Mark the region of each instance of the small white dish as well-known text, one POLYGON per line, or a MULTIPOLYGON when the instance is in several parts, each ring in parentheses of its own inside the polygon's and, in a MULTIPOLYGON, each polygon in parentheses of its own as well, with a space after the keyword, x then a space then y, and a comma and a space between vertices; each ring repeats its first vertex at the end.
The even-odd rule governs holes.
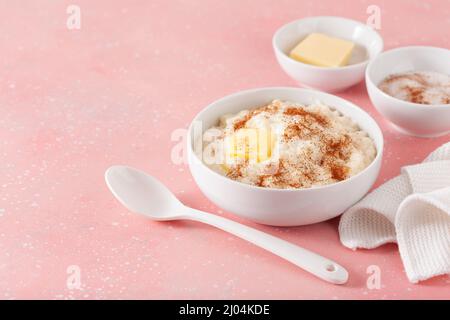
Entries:
POLYGON ((370 27, 360 22, 340 17, 331 17, 323 16, 300 19, 287 24, 278 29, 274 35, 272 42, 276 57, 280 65, 285 72, 302 86, 317 89, 328 92, 334 92, 341 91, 354 85, 363 80, 365 69, 369 61, 377 56, 383 49, 383 41, 380 35, 370 27), (323 33, 335 37, 348 40, 354 42, 356 45, 348 66, 331 68, 314 66, 297 61, 289 57, 289 52, 304 38, 309 34, 314 32, 323 33))
POLYGON ((188 131, 188 154, 190 170, 198 186, 209 199, 221 208, 256 222, 269 225, 282 226, 294 226, 310 224, 330 219, 337 216, 364 196, 369 190, 377 178, 381 164, 383 149, 383 135, 376 122, 364 111, 355 105, 339 97, 318 91, 307 89, 279 87, 241 91, 218 100, 208 106, 195 117, 188 131), (235 181, 219 174, 205 165, 195 152, 195 144, 201 141, 203 132, 217 123, 220 116, 230 113, 236 113, 242 110, 268 103, 275 99, 284 100, 308 104, 318 100, 334 108, 354 121, 373 139, 377 149, 377 155, 371 164, 360 173, 340 182, 324 186, 305 189, 274 189, 254 186, 235 181), (202 126, 200 131, 197 126, 200 122, 202 126))
POLYGON ((400 132, 410 135, 421 137, 436 137, 450 133, 450 104, 434 105, 426 105, 413 103, 395 98, 387 94, 378 88, 379 83, 388 76, 392 74, 401 73, 412 71, 429 71, 442 73, 450 75, 450 50, 441 48, 421 46, 412 46, 394 49, 384 52, 370 63, 366 71, 366 83, 369 96, 374 107, 396 127, 400 132))

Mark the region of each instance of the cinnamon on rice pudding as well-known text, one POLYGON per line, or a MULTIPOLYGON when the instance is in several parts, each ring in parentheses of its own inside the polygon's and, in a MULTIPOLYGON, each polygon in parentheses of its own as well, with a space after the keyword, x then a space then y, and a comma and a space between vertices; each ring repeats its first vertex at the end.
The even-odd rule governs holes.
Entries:
POLYGON ((385 78, 378 86, 385 93, 395 98, 414 103, 426 105, 431 105, 450 104, 450 75, 434 72, 426 71, 413 71, 403 73, 393 74, 385 78))
POLYGON ((203 161, 213 170, 231 179, 255 186, 271 188, 288 189, 307 188, 335 183, 349 178, 365 169, 375 158, 377 152, 373 140, 351 120, 331 107, 318 102, 308 105, 285 101, 275 100, 268 104, 252 109, 244 110, 236 114, 222 115, 218 125, 206 130, 203 135, 203 161))

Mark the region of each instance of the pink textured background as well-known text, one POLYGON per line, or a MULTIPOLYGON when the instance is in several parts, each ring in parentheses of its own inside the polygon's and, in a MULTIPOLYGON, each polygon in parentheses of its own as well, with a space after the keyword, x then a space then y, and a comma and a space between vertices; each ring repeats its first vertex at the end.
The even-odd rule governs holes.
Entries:
MULTIPOLYGON (((206 199, 193 182, 186 166, 172 164, 170 156, 173 130, 187 126, 194 115, 211 101, 238 90, 262 86, 295 86, 294 82, 281 71, 272 55, 271 38, 275 30, 288 21, 313 15, 337 15, 365 21, 367 5, 378 4, 382 11, 382 31, 386 48, 415 44, 450 47, 450 4, 449 0, 357 1, 344 0, 314 1, 285 0, 223 1, 87 1, 17 1, 1 0, 0 5, 0 213, 0 298, 220 298, 328 298, 332 299, 413 298, 450 298, 450 277, 442 276, 414 286, 407 281, 396 246, 389 245, 370 251, 351 251, 340 245, 337 232, 338 219, 314 225, 294 228, 275 228, 253 224, 221 211, 206 199), (188 205, 230 217, 298 244, 341 262, 350 272, 350 282, 343 287, 326 284, 295 267, 245 242, 210 227, 188 222, 157 223, 128 212, 109 193, 103 179, 104 169, 113 164, 126 164, 144 169, 164 182, 188 205), (66 25, 66 7, 70 4, 80 5, 82 15, 82 30, 67 30, 66 25), (377 264, 382 270, 382 289, 369 291, 366 286, 366 267, 377 264), (77 264, 81 269, 82 290, 68 290, 66 268, 77 264)), ((377 184, 397 174, 401 166, 419 161, 450 137, 417 139, 397 134, 372 108, 363 83, 339 95, 356 103, 373 115, 385 132, 386 146, 382 171, 377 184)))

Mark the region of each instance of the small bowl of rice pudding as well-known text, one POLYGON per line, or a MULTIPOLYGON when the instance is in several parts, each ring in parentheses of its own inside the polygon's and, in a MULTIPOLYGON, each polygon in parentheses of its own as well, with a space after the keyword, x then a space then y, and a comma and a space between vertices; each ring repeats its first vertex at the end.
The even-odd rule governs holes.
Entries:
POLYGON ((214 203, 225 210, 259 223, 278 226, 294 226, 310 224, 330 219, 339 215, 365 195, 373 185, 379 173, 383 149, 383 135, 376 122, 364 111, 350 102, 335 96, 315 90, 283 87, 247 90, 227 96, 210 104, 195 117, 190 127, 187 141, 189 166, 195 181, 204 194, 214 203))
POLYGON ((381 54, 370 63, 366 71, 366 82, 368 93, 373 104, 378 111, 391 122, 396 129, 405 134, 421 137, 435 137, 450 134, 450 50, 441 48, 420 46, 398 48, 387 51, 381 54))

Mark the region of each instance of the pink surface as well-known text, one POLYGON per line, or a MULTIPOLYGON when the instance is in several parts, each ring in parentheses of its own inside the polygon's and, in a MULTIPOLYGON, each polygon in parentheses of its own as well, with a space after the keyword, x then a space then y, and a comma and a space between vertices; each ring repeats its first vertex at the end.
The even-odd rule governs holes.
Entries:
MULTIPOLYGON (((271 47, 271 34, 284 23, 304 16, 335 15, 365 21, 367 5, 376 4, 381 7, 382 29, 386 49, 413 44, 450 47, 450 4, 448 0, 425 1, 302 1, 296 0, 212 1, 2 1, 0 5, 0 89, 0 298, 220 298, 328 298, 333 299, 450 298, 450 278, 444 275, 414 286, 407 281, 396 245, 389 245, 373 250, 350 251, 338 243, 337 219, 315 225, 292 228, 275 228, 253 224, 221 211, 204 197, 194 183, 186 166, 171 162, 171 132, 186 127, 195 114, 211 101, 238 90, 263 86, 292 86, 296 85, 277 65, 271 47), (281 237, 336 260, 348 268, 351 278, 346 286, 329 285, 252 245, 207 226, 189 222, 155 223, 127 211, 112 197, 103 180, 104 169, 113 164, 126 164, 140 168, 158 177, 188 205, 223 215, 281 237), (71 3, 81 7, 82 22, 80 30, 68 30, 66 8, 71 3), (368 290, 366 268, 375 264, 381 268, 381 290, 368 290), (81 271, 81 289, 69 289, 66 284, 67 267, 77 265, 81 271)), ((416 139, 396 133, 371 105, 363 83, 339 95, 356 103, 373 115, 384 130, 386 145, 382 170, 377 185, 397 174, 402 165, 418 162, 439 145, 449 140, 449 135, 436 139, 416 139)))

